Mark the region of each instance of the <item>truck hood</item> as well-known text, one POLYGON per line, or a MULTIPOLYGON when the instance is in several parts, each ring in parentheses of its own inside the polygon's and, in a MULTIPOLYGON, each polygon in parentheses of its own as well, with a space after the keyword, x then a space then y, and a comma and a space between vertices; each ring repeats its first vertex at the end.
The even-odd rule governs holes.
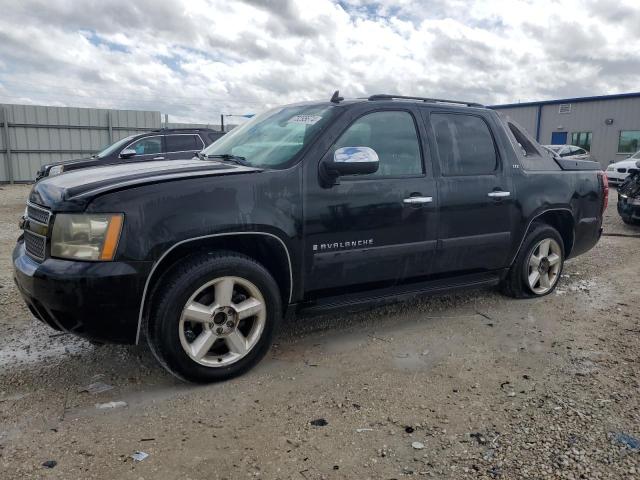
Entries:
POLYGON ((49 208, 55 211, 76 211, 83 208, 93 198, 101 194, 147 184, 180 180, 191 178, 225 175, 245 174, 262 171, 259 169, 220 162, 192 159, 190 160, 169 160, 122 164, 76 170, 53 177, 47 177, 34 185, 29 197, 30 202, 49 208))

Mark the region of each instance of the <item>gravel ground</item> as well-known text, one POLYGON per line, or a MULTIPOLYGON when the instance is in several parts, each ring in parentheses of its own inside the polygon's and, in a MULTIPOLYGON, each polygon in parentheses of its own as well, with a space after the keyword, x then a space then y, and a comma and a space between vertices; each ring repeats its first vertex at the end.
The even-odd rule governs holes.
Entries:
POLYGON ((273 349, 258 367, 240 379, 208 386, 183 385, 162 371, 145 347, 95 346, 69 335, 60 336, 31 318, 12 284, 10 255, 28 187, 6 186, 0 188, 0 478, 198 479, 203 478, 329 479, 348 478, 398 479, 412 476, 432 478, 623 479, 640 478, 639 372, 640 300, 638 285, 640 229, 623 225, 615 211, 615 191, 606 218, 605 236, 591 252, 568 262, 557 293, 543 299, 515 301, 488 289, 428 298, 359 313, 302 319, 284 325, 273 349), (96 381, 113 387, 96 395, 81 390, 96 381), (95 405, 123 401, 127 405, 103 410, 95 405), (150 455, 139 463, 130 457, 138 450, 150 455), (47 461, 57 462, 52 469, 42 465, 47 461))

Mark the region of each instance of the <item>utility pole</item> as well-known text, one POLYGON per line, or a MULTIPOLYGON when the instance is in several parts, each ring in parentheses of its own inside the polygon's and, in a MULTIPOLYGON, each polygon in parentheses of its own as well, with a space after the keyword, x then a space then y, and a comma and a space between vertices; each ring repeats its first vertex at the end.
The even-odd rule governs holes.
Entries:
POLYGON ((222 114, 220 115, 221 123, 221 131, 224 132, 224 114, 222 114))

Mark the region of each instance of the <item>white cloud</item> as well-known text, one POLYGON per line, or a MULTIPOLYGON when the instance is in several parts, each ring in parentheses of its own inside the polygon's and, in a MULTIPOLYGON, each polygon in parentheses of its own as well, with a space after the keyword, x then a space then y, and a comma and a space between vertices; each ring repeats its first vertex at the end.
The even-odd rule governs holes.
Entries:
POLYGON ((311 99, 327 99, 337 87, 346 97, 385 92, 452 98, 491 103, 632 91, 637 88, 637 73, 640 66, 640 37, 636 32, 640 19, 640 8, 635 0, 614 1, 584 0, 464 0, 390 1, 268 0, 224 1, 220 0, 110 1, 0 1, 0 102, 23 102, 159 110, 177 120, 216 121, 220 113, 251 113, 279 103, 311 99))

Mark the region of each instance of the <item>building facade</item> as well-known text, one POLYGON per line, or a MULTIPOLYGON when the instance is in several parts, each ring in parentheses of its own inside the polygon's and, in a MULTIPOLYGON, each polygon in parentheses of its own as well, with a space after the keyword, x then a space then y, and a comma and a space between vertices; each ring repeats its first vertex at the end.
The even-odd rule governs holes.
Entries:
POLYGON ((623 94, 510 104, 492 106, 492 108, 508 116, 521 125, 542 144, 568 144, 578 146, 589 150, 594 158, 604 167, 610 163, 624 159, 640 149, 640 92, 623 94))

